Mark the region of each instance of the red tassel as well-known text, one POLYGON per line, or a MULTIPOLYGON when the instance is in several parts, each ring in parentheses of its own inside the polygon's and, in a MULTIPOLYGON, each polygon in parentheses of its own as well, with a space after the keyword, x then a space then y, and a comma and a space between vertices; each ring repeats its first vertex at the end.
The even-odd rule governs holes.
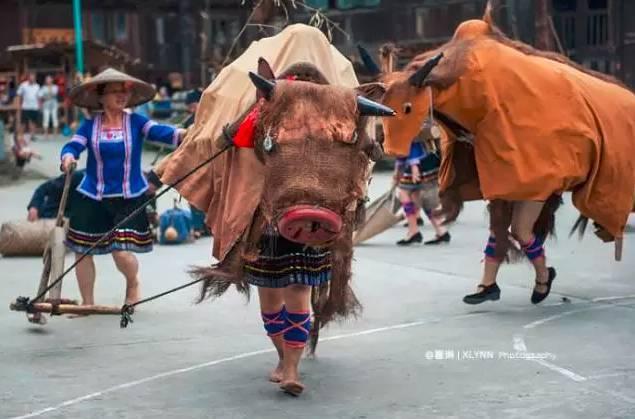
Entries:
POLYGON ((234 145, 239 148, 254 148, 254 137, 256 122, 258 118, 259 114, 259 107, 257 104, 252 111, 248 114, 240 125, 234 138, 234 145))

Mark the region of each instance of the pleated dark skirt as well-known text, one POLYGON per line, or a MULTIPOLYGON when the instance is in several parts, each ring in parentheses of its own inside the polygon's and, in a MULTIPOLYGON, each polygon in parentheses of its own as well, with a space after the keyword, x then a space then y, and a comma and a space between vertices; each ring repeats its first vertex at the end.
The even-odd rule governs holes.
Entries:
POLYGON ((256 261, 246 263, 244 267, 245 278, 249 284, 260 287, 273 288, 283 288, 289 285, 297 285, 318 286, 330 280, 332 270, 331 251, 327 249, 317 249, 289 241, 280 236, 264 235, 260 242, 261 254, 256 261))

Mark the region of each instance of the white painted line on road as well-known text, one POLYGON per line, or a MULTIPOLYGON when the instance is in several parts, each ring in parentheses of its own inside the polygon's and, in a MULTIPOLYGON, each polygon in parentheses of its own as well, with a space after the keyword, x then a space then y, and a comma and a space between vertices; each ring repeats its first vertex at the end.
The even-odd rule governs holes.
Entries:
POLYGON ((598 302, 611 301, 626 299, 633 299, 635 298, 635 294, 631 294, 633 295, 615 296, 603 297, 595 298, 590 301, 594 302, 598 302))
POLYGON ((532 329, 539 326, 544 324, 576 313, 594 310, 601 309, 606 309, 612 306, 592 306, 594 307, 589 307, 573 310, 568 311, 558 314, 541 319, 535 321, 530 323, 523 326, 524 329, 532 329))
POLYGON ((588 379, 593 380, 607 378, 611 378, 625 376, 631 376, 635 374, 631 371, 627 371, 629 372, 624 371, 624 372, 609 373, 593 375, 587 377, 588 379))
MULTIPOLYGON (((543 359, 537 358, 524 358, 529 361, 533 361, 538 363, 553 371, 555 371, 577 382, 584 381, 588 379, 564 368, 558 366, 554 364, 543 359)), ((527 353, 528 351, 526 344, 522 335, 518 334, 513 336, 513 347, 516 352, 527 353)))
POLYGON ((530 359, 531 361, 536 362, 541 365, 545 367, 561 374, 577 382, 582 382, 588 379, 564 368, 558 366, 547 361, 543 359, 530 359))
MULTIPOLYGON (((8 419, 24 419, 38 417, 48 413, 111 393, 167 377, 181 374, 238 360, 252 357, 267 353, 272 353, 276 350, 272 348, 254 351, 215 360, 188 367, 165 372, 108 388, 103 390, 65 401, 57 405, 49 407, 20 416, 13 417, 8 419)), ((395 330, 410 328, 433 323, 448 319, 436 318, 399 324, 321 338, 320 342, 324 342, 357 337, 395 330)), ((611 306, 600 306, 570 311, 536 321, 524 326, 525 329, 530 329, 550 321, 578 312, 591 310, 599 308, 605 308, 611 306)), ((577 381, 583 381, 587 379, 570 371, 540 359, 530 359, 577 381)), ((489 314, 489 312, 482 313, 470 313, 449 318, 452 320, 489 314)))
POLYGON ((272 352, 276 352, 274 348, 249 352, 208 362, 185 368, 177 369, 126 383, 108 388, 104 390, 96 392, 60 403, 60 404, 33 412, 26 415, 14 417, 9 419, 23 419, 41 416, 47 413, 61 409, 81 402, 99 397, 104 395, 135 386, 162 378, 176 375, 224 363, 272 352))
MULTIPOLYGON (((561 367, 543 359, 537 358, 527 358, 527 360, 535 362, 545 367, 577 382, 585 381, 588 379, 565 368, 561 367)), ((588 307, 581 309, 573 310, 551 316, 535 321, 523 326, 524 329, 531 329, 551 321, 556 320, 569 315, 604 307, 588 307)), ((515 351, 520 352, 527 352, 527 347, 524 340, 524 336, 521 334, 513 335, 513 346, 515 351)))
MULTIPOLYGON (((11 418, 9 419, 24 419, 36 417, 70 406, 114 392, 167 377, 181 374, 213 366, 263 354, 275 352, 274 348, 249 352, 233 356, 198 364, 190 367, 173 370, 108 388, 107 389, 66 401, 54 406, 32 412, 28 414, 11 418)), ((429 324, 441 321, 443 319, 437 318, 431 319, 404 323, 378 328, 320 338, 320 342, 332 341, 349 338, 374 334, 383 332, 420 326, 425 324, 429 324)), ((473 313, 453 317, 450 319, 457 319, 476 316, 484 313, 473 313)))

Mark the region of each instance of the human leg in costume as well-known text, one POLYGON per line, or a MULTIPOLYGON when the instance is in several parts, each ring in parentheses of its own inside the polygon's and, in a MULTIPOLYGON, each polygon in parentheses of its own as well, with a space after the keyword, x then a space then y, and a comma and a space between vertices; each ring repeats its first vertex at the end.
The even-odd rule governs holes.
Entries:
POLYGON ((397 245, 403 246, 407 246, 414 243, 421 243, 423 239, 418 227, 417 218, 420 210, 417 204, 417 191, 411 191, 400 188, 399 191, 399 196, 408 224, 408 230, 407 237, 397 242, 397 245))
POLYGON ((447 227, 443 225, 443 217, 434 215, 434 211, 439 207, 439 203, 437 177, 435 176, 423 182, 421 193, 422 197, 420 200, 424 212, 435 230, 435 238, 424 242, 425 245, 435 245, 443 243, 450 243, 451 237, 447 227))
POLYGON ((280 362, 270 375, 270 381, 279 382, 282 390, 295 396, 303 392, 304 386, 299 379, 298 366, 311 329, 310 314, 311 287, 319 287, 331 280, 332 272, 331 250, 317 249, 290 241, 276 234, 263 236, 259 244, 261 252, 257 260, 246 262, 243 269, 247 282, 251 285, 258 287, 263 323, 267 332, 278 352, 280 362))
POLYGON ((265 330, 270 338, 276 349, 279 357, 277 367, 269 374, 269 380, 276 383, 282 381, 283 359, 284 354, 283 349, 283 335, 287 320, 287 313, 284 304, 282 289, 258 287, 259 298, 261 309, 261 314, 265 330))
POLYGON ((279 388, 290 394, 296 396, 302 393, 304 386, 300 380, 298 368, 304 348, 308 339, 311 325, 310 318, 310 305, 311 287, 300 285, 289 285, 284 290, 284 299, 288 314, 283 336, 284 343, 283 348, 284 353, 283 358, 283 378, 279 388))
POLYGON ((435 238, 424 242, 425 245, 433 245, 450 242, 451 237, 449 233, 448 228, 442 224, 443 220, 442 218, 434 215, 432 210, 424 208, 424 212, 429 220, 435 231, 435 238))
POLYGON ((523 251, 533 266, 536 272, 535 285, 531 298, 532 303, 536 304, 544 300, 549 294, 553 280, 556 274, 555 269, 546 265, 546 260, 543 243, 546 237, 536 237, 533 232, 535 224, 544 206, 544 202, 534 201, 519 201, 514 203, 514 207, 511 226, 512 234, 521 245, 523 251))
POLYGON ((475 294, 466 295, 463 300, 467 304, 479 304, 488 300, 494 301, 500 299, 500 289, 496 283, 496 280, 499 268, 503 260, 503 257, 496 255, 496 238, 493 232, 491 232, 484 250, 484 255, 485 253, 483 275, 480 283, 478 286, 478 290, 475 294))

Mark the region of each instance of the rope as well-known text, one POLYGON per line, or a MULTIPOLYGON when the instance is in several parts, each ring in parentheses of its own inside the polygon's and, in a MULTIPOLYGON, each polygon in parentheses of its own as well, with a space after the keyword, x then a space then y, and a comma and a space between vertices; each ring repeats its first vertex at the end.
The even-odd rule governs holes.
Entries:
POLYGON ((164 292, 155 295, 144 299, 132 304, 124 304, 121 309, 121 313, 120 328, 126 328, 129 323, 133 323, 132 317, 131 317, 134 312, 134 308, 138 305, 146 303, 172 293, 188 287, 193 285, 206 279, 207 278, 200 278, 195 280, 164 292))
POLYGON ((146 208, 146 206, 162 196, 204 166, 208 164, 234 145, 230 143, 216 153, 195 167, 187 173, 158 194, 148 199, 131 213, 116 225, 108 232, 101 236, 99 240, 93 244, 90 248, 83 252, 80 257, 54 281, 51 283, 33 299, 29 299, 26 297, 18 297, 17 301, 21 306, 26 306, 28 312, 33 302, 42 298, 51 289, 57 284, 88 255, 93 250, 110 236, 120 227, 146 208))

